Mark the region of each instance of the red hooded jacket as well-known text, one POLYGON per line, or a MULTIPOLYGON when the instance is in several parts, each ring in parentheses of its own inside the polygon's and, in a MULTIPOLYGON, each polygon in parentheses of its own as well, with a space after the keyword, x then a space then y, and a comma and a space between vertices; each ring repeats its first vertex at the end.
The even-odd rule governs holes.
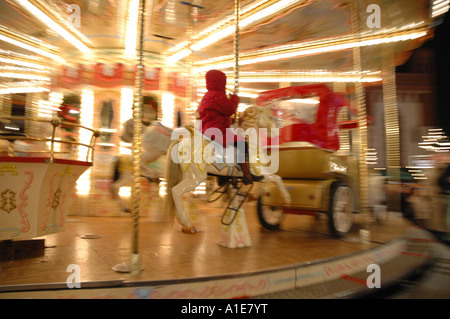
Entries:
MULTIPOLYGON (((223 139, 222 144, 225 146, 237 140, 235 136, 234 139, 230 140, 226 138, 226 129, 231 126, 231 116, 235 113, 239 103, 239 98, 236 94, 231 94, 229 99, 226 93, 226 75, 222 72, 218 70, 211 70, 206 73, 205 78, 206 82, 207 92, 203 97, 198 108, 199 117, 202 122, 202 134, 209 128, 218 128, 222 133, 223 139)), ((208 133, 204 135, 211 137, 208 133)))

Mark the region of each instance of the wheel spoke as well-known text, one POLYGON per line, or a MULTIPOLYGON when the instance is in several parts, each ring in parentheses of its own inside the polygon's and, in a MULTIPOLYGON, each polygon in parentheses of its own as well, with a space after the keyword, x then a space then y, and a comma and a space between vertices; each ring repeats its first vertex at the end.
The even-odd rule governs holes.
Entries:
POLYGON ((348 186, 342 186, 337 188, 334 195, 334 199, 332 215, 334 220, 334 225, 337 231, 342 232, 348 232, 351 228, 353 217, 353 196, 351 190, 348 186))

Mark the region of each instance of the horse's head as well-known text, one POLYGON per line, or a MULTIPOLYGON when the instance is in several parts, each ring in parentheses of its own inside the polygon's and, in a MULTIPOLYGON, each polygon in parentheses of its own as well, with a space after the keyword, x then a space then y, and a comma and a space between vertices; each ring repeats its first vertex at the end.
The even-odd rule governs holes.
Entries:
MULTIPOLYGON (((128 143, 132 143, 133 142, 134 130, 134 119, 132 118, 127 120, 127 121, 123 123, 123 128, 121 134, 121 140, 124 142, 128 143)), ((142 125, 143 135, 147 130, 147 129, 154 123, 146 121, 142 121, 143 127, 142 125)))
POLYGON ((271 109, 269 108, 258 107, 259 112, 258 113, 258 127, 261 128, 265 128, 269 129, 269 128, 273 127, 273 123, 274 123, 271 109))
POLYGON ((257 128, 258 126, 258 107, 256 106, 251 106, 246 109, 242 112, 241 112, 239 117, 240 119, 240 124, 239 126, 243 128, 245 130, 248 128, 257 128))
POLYGON ((123 128, 121 134, 121 140, 124 142, 128 143, 132 143, 134 134, 134 120, 132 119, 130 119, 123 123, 123 128))
POLYGON ((165 154, 171 143, 171 139, 172 129, 162 125, 160 122, 154 121, 149 125, 143 133, 142 140, 142 146, 143 152, 151 152, 155 154, 155 157, 160 155, 165 154))
MULTIPOLYGON (((248 128, 256 128, 254 129, 264 128, 269 129, 273 127, 273 118, 272 113, 270 108, 265 108, 257 106, 252 106, 240 113, 240 126, 245 130, 248 128)), ((270 130, 267 131, 268 136, 270 136, 270 130)))

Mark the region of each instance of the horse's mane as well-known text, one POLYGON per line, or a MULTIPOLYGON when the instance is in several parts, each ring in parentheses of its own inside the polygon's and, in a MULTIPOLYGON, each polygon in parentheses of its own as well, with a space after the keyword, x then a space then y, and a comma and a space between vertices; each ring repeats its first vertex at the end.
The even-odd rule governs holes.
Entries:
POLYGON ((186 129, 190 132, 191 136, 194 136, 195 132, 195 129, 193 125, 186 125, 185 128, 186 129))

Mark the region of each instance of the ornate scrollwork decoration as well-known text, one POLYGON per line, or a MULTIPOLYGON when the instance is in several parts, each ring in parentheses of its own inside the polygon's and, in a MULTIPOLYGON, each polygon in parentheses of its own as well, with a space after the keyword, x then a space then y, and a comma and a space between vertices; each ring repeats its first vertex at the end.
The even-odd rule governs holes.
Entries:
POLYGON ((14 210, 17 206, 16 205, 16 194, 13 190, 9 189, 5 189, 0 195, 0 209, 9 213, 14 210))

